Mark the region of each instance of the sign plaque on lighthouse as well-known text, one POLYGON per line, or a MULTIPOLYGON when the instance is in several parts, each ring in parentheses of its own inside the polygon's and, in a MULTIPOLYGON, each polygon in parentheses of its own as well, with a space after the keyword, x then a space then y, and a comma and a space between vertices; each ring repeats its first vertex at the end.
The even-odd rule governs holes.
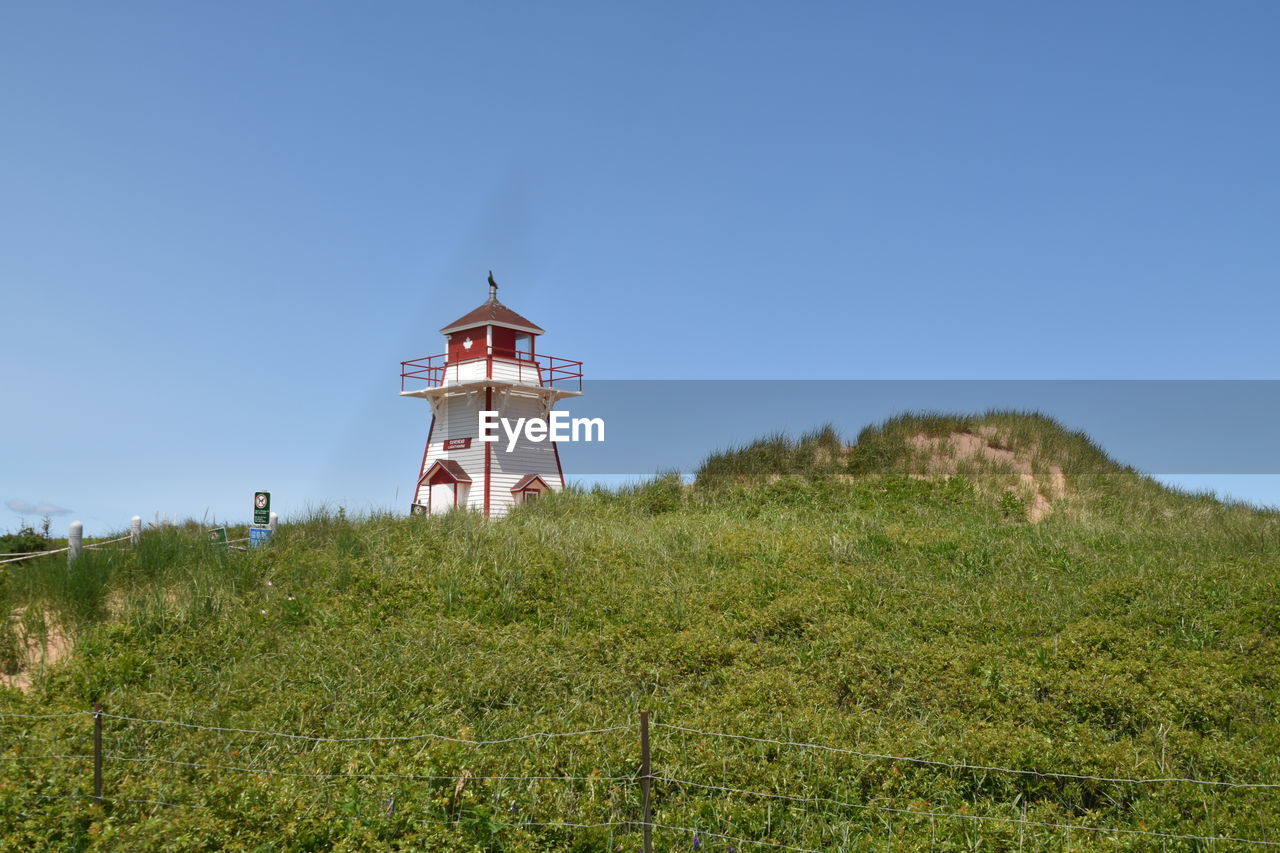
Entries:
POLYGON ((424 398, 430 403, 432 416, 426 444, 417 473, 411 512, 417 514, 439 514, 459 509, 475 510, 488 518, 500 518, 514 506, 565 486, 557 442, 537 439, 539 433, 530 429, 496 436, 480 430, 483 423, 545 424, 553 420, 552 409, 559 400, 582 394, 582 362, 542 354, 535 343, 544 330, 497 300, 497 283, 489 273, 489 300, 441 329, 447 350, 439 355, 402 362, 402 396, 424 398))

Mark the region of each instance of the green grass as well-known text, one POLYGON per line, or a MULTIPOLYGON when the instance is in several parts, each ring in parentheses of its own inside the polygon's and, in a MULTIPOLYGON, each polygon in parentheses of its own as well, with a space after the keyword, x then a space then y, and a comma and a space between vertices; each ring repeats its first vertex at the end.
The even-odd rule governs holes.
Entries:
MULTIPOLYGON (((646 708, 657 723, 946 761, 1092 775, 1280 782, 1280 725, 1275 716, 1280 655, 1280 516, 1169 490, 1110 461, 1087 440, 1036 416, 995 413, 978 418, 909 416, 863 432, 851 453, 830 429, 793 442, 779 437, 709 459, 692 489, 670 476, 625 491, 566 492, 526 507, 496 525, 465 514, 429 519, 311 517, 283 527, 271 547, 246 554, 207 546, 194 528, 148 532, 139 551, 90 552, 70 573, 56 559, 9 572, 0 588, 4 601, 71 630, 77 643, 70 660, 41 674, 30 694, 5 694, 0 711, 36 713, 87 709, 96 700, 116 715, 336 737, 433 732, 472 740, 633 724, 646 708), (1070 494, 1038 525, 1003 499, 997 470, 938 480, 915 479, 909 436, 979 429, 996 424, 1003 445, 1065 470, 1070 494)), ((526 825, 639 820, 638 786, 591 779, 635 775, 639 755, 635 730, 481 747, 435 740, 329 744, 111 720, 104 727, 108 755, 165 758, 197 766, 107 760, 107 796, 178 803, 177 809, 117 801, 104 810, 63 796, 90 791, 87 762, 0 761, 0 848, 18 850, 637 850, 639 836, 628 826, 581 829, 526 825), (579 776, 589 781, 473 780, 458 786, 457 776, 579 776), (221 770, 217 767, 268 767, 297 777, 221 770)), ((882 807, 1209 836, 1280 840, 1280 793, 1171 784, 1125 785, 941 768, 654 729, 654 774, 702 783, 882 807)), ((1081 832, 767 799, 655 782, 656 822, 820 850, 1235 850, 1239 845, 1081 832)), ((0 755, 82 754, 90 748, 90 719, 0 720, 0 755)), ((657 850, 692 849, 688 834, 658 831, 657 850)), ((704 833, 702 850, 731 846, 704 833)))

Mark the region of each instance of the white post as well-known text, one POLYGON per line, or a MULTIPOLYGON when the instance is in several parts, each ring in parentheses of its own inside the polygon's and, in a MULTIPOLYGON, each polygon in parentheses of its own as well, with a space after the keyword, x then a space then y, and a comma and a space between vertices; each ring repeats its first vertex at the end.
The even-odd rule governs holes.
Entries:
POLYGON ((130 542, 133 547, 137 547, 140 543, 142 528, 142 520, 140 516, 134 515, 131 520, 130 535, 130 542))
POLYGON ((278 527, 278 514, 273 511, 269 513, 269 518, 268 529, 274 534, 278 527))
POLYGON ((68 563, 69 565, 79 557, 82 549, 83 531, 83 524, 79 521, 72 521, 69 527, 68 538, 68 563))

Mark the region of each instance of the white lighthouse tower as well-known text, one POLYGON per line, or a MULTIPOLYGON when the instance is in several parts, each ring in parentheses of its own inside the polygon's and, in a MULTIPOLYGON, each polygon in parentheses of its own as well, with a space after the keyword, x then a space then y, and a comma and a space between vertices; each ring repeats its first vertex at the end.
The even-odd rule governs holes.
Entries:
POLYGON ((547 420, 557 400, 582 394, 582 363, 538 353, 535 342, 544 330, 497 301, 497 285, 490 272, 488 301, 441 329, 445 337, 446 353, 402 362, 402 396, 426 398, 432 406, 432 420, 416 483, 411 513, 436 514, 464 508, 483 513, 488 518, 500 518, 513 506, 547 492, 565 488, 558 450, 553 440, 535 442, 522 431, 509 448, 510 439, 498 429, 498 442, 481 442, 479 423, 481 412, 494 412, 513 423, 519 418, 547 420))

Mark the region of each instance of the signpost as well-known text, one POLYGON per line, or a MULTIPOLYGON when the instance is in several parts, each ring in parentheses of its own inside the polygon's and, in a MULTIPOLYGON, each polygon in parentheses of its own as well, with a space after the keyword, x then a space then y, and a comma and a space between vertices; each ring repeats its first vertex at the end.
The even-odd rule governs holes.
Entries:
POLYGON ((258 491, 254 493, 253 524, 249 530, 249 548, 255 548, 267 544, 274 531, 270 506, 271 496, 269 491, 258 491))
MULTIPOLYGON (((258 547, 266 544, 274 532, 275 526, 275 514, 270 511, 271 495, 266 491, 254 492, 253 505, 253 522, 248 531, 249 548, 258 547)), ((229 541, 226 527, 218 527, 207 530, 207 538, 210 543, 228 546, 229 541)), ((241 550, 246 550, 240 546, 229 546, 241 550)))
POLYGON ((270 492, 264 491, 259 491, 254 493, 254 500, 253 523, 256 525, 268 525, 270 518, 270 492))

